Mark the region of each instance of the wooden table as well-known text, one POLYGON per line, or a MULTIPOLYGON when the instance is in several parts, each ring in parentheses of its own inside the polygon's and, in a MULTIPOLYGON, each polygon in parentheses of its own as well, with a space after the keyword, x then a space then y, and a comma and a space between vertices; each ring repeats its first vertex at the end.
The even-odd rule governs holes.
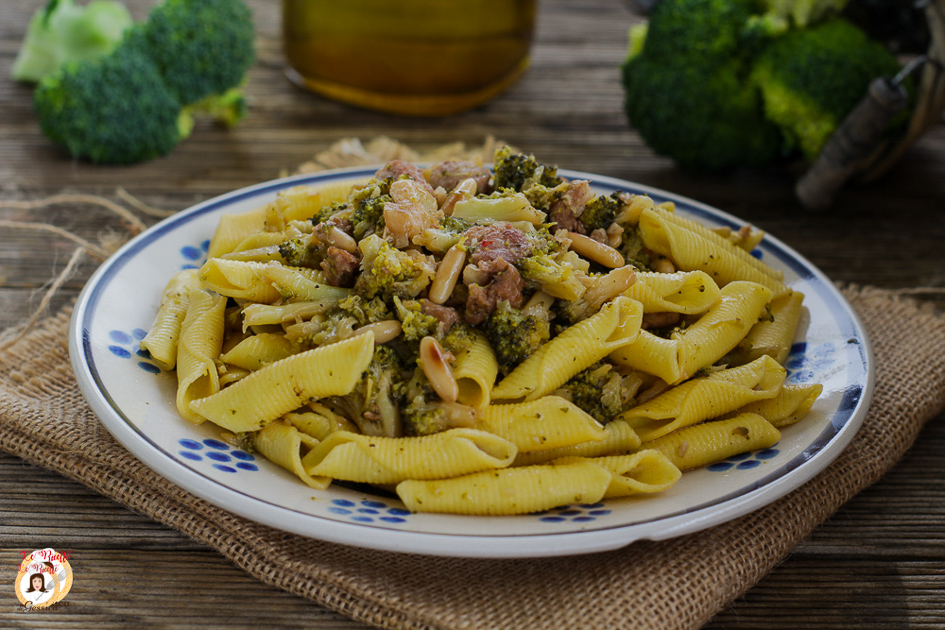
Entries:
MULTIPOLYGON (((523 79, 489 105, 461 115, 435 119, 402 118, 351 108, 296 89, 282 75, 278 3, 252 0, 258 27, 258 62, 250 73, 250 118, 230 133, 202 123, 169 157, 133 167, 100 167, 70 160, 40 134, 31 107, 31 88, 10 81, 10 68, 36 0, 3 0, 0 10, 0 198, 36 198, 64 191, 99 194, 114 198, 118 185, 152 206, 176 210, 229 190, 278 176, 342 138, 387 135, 422 149, 459 140, 475 146, 491 135, 565 167, 628 179, 694 197, 751 221, 798 250, 835 280, 898 288, 945 285, 945 126, 934 127, 884 179, 866 188, 845 189, 832 211, 818 213, 803 212, 793 198, 793 176, 781 169, 714 176, 689 176, 647 149, 625 120, 617 67, 624 54, 631 16, 618 1, 542 2, 532 67, 523 79)), ((0 454, 0 627, 113 628, 147 626, 359 628, 363 625, 255 581, 213 551, 57 475, 10 456, 0 454), (38 617, 18 614, 12 586, 20 551, 46 547, 71 551, 77 577, 68 608, 38 617), (199 565, 199 590, 187 579, 199 565), (133 588, 116 588, 128 576, 134 576, 133 588)), ((854 499, 794 551, 781 566, 709 624, 708 628, 843 628, 942 627, 945 622, 945 440, 945 415, 925 428, 914 448, 883 480, 854 499)), ((73 246, 25 231, 7 231, 0 240, 0 328, 23 321, 39 303, 42 286, 62 269, 73 246)), ((42 210, 42 218, 91 239, 118 222, 109 214, 90 206, 42 210)), ((88 260, 58 293, 50 308, 57 309, 76 295, 94 267, 88 260)), ((153 0, 129 2, 136 17, 143 17, 153 0)), ((5 210, 1 218, 23 220, 31 213, 5 210)))

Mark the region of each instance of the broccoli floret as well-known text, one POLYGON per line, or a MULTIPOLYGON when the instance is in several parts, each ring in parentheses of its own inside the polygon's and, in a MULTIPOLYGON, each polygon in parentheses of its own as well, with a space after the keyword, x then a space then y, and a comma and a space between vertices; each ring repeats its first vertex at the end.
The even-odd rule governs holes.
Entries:
POLYGON ((41 82, 33 98, 42 131, 50 139, 66 148, 73 156, 86 158, 97 163, 128 164, 156 158, 169 152, 191 132, 192 120, 182 114, 180 104, 166 86, 156 66, 148 56, 134 47, 124 45, 96 63, 67 63, 62 72, 49 76, 41 82))
POLYGON ((751 60, 758 44, 752 45, 742 36, 746 23, 757 11, 755 0, 662 0, 651 13, 644 41, 631 41, 631 51, 641 51, 628 57, 622 66, 622 78, 625 89, 625 107, 630 123, 656 153, 670 157, 683 167, 693 170, 716 170, 769 163, 782 155, 782 140, 778 128, 764 117, 760 94, 748 79, 751 72, 751 60))
POLYGON ((395 352, 385 345, 376 346, 371 362, 350 394, 342 397, 333 397, 328 399, 329 404, 337 409, 358 425, 362 432, 369 435, 378 435, 391 437, 403 435, 403 430, 400 409, 405 402, 406 384, 404 369, 395 352))
POLYGON ((510 147, 504 146, 497 150, 494 157, 494 186, 497 191, 501 189, 511 189, 518 192, 525 190, 534 184, 539 184, 549 187, 554 187, 563 181, 557 175, 557 168, 540 164, 532 155, 518 154, 514 153, 510 147))
POLYGON ((35 93, 34 104, 44 133, 75 156, 101 163, 125 164, 148 160, 168 153, 192 131, 195 114, 210 114, 227 124, 233 124, 245 114, 246 106, 239 87, 254 56, 251 15, 241 0, 167 0, 153 10, 147 21, 126 29, 120 44, 109 55, 93 61, 67 61, 60 71, 43 79, 35 93))
POLYGON ((772 42, 758 58, 752 77, 763 95, 765 115, 780 127, 790 145, 799 148, 806 159, 814 161, 834 131, 847 115, 867 94, 870 82, 877 77, 894 75, 900 67, 894 56, 882 45, 869 39, 862 31, 843 19, 837 18, 810 28, 793 30, 772 42))
POLYGON ((609 196, 599 195, 586 204, 579 220, 584 226, 587 232, 589 233, 597 229, 602 229, 607 230, 613 222, 621 205, 618 191, 609 196))
POLYGON ((627 263, 631 264, 640 269, 651 269, 653 261, 644 244, 638 225, 626 225, 621 235, 621 242, 619 250, 627 263))
POLYGON ((170 89, 184 106, 205 102, 209 98, 223 95, 241 84, 255 57, 253 16, 244 2, 234 0, 165 0, 149 13, 143 34, 150 54, 159 67, 170 89))
POLYGON ((403 298, 414 298, 431 282, 435 272, 434 261, 414 250, 406 251, 395 248, 375 234, 362 239, 359 244, 362 255, 362 272, 358 277, 354 287, 355 293, 369 299, 379 296, 387 298, 395 296, 403 298))
POLYGON ((391 201, 391 196, 381 191, 385 188, 379 184, 375 183, 363 187, 351 197, 350 202, 353 207, 352 223, 354 227, 354 237, 359 240, 368 234, 381 234, 386 226, 383 214, 384 204, 391 201))
POLYGON ((317 267, 320 256, 317 256, 317 248, 313 247, 311 238, 307 235, 293 238, 278 245, 278 251, 285 264, 298 267, 317 267))
POLYGON ((632 398, 623 386, 623 377, 610 364, 599 362, 573 376, 557 393, 569 399, 577 406, 602 423, 608 422, 631 406, 632 398))
POLYGON ((560 263, 549 254, 541 253, 521 258, 515 264, 521 275, 527 281, 533 283, 552 296, 570 300, 578 299, 586 290, 571 265, 560 263))
POLYGON ((496 308, 483 325, 482 330, 496 354, 501 374, 507 374, 550 339, 550 325, 548 319, 539 315, 528 314, 511 306, 508 301, 500 300, 496 308))
POLYGON ((440 220, 440 228, 453 234, 460 234, 466 231, 472 224, 471 222, 461 218, 449 215, 445 215, 440 220))
POLYGON ((395 318, 387 305, 382 298, 364 299, 357 295, 351 295, 340 300, 337 305, 337 308, 343 311, 356 319, 359 326, 395 318))
POLYGON ((56 72, 67 61, 76 62, 97 60, 111 52, 119 43, 125 30, 133 24, 133 19, 124 4, 115 0, 95 0, 83 6, 76 5, 73 0, 50 0, 46 7, 38 10, 32 16, 23 43, 13 64, 12 76, 15 80, 35 83, 56 72))
POLYGON ((401 322, 403 336, 408 341, 418 341, 427 336, 440 336, 442 327, 440 320, 433 316, 423 312, 421 302, 417 300, 401 300, 394 295, 393 301, 401 322))

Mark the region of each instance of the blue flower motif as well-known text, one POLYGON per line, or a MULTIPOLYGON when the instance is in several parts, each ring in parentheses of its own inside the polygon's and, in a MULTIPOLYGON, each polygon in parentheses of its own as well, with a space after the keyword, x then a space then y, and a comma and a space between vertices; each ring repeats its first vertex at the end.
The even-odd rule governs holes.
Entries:
POLYGON ((188 245, 181 248, 180 253, 185 262, 181 265, 180 269, 199 269, 206 261, 210 243, 209 239, 203 241, 197 246, 188 245))
POLYGON ((611 510, 606 508, 604 503, 599 502, 592 504, 581 504, 564 506, 547 511, 538 513, 538 520, 547 523, 572 522, 580 523, 594 521, 599 517, 610 514, 611 510))
POLYGON ((255 461, 255 456, 243 450, 231 446, 221 441, 209 438, 199 441, 189 438, 179 439, 178 443, 182 448, 177 454, 190 461, 199 462, 208 461, 211 467, 222 472, 233 473, 244 471, 254 472, 260 470, 255 461))
POLYGON ((141 360, 136 361, 137 367, 151 374, 157 374, 161 372, 160 368, 152 362, 149 354, 140 348, 139 343, 147 335, 147 331, 136 327, 130 333, 119 330, 111 330, 108 335, 111 342, 108 346, 109 352, 120 359, 132 359, 136 357, 141 360))
POLYGON ((839 350, 836 344, 832 342, 827 342, 810 348, 806 343, 802 342, 793 345, 785 366, 787 370, 786 382, 798 384, 816 382, 819 375, 827 371, 837 360, 839 350))
POLYGON ((776 457, 780 454, 779 448, 771 447, 762 450, 735 455, 724 460, 710 464, 706 467, 708 471, 717 472, 725 472, 733 469, 738 470, 748 470, 756 468, 766 461, 776 457))
POLYGON ((376 499, 362 499, 358 501, 343 499, 333 499, 328 511, 334 514, 347 517, 351 521, 359 523, 376 523, 401 524, 407 522, 407 518, 411 513, 404 508, 396 505, 388 505, 386 502, 376 499))

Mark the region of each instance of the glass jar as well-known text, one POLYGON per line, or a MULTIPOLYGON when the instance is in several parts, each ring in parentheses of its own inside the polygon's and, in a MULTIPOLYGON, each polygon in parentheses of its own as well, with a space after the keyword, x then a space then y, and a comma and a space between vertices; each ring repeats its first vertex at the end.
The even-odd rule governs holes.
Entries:
POLYGON ((536 11, 534 0, 283 0, 283 33, 288 77, 298 85, 339 101, 390 113, 433 116, 460 112, 490 100, 514 82, 527 69, 536 11))

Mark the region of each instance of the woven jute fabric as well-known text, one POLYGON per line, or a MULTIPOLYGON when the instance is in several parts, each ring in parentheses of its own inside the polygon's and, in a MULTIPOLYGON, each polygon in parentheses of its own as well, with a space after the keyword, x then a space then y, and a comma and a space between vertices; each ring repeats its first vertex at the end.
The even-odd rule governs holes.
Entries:
POLYGON ((847 449, 820 475, 780 500, 739 519, 694 534, 662 542, 640 541, 617 551, 571 557, 504 560, 440 558, 373 551, 332 544, 282 532, 233 515, 174 486, 137 460, 109 435, 83 400, 70 367, 66 340, 69 312, 63 311, 41 323, 0 358, 0 449, 58 472, 209 545, 258 579, 378 627, 401 628, 563 629, 570 628, 697 628, 763 577, 799 542, 851 497, 875 481, 905 454, 925 422, 945 408, 945 316, 881 289, 849 287, 844 292, 863 321, 873 343, 877 369, 875 394, 865 423, 847 449))

